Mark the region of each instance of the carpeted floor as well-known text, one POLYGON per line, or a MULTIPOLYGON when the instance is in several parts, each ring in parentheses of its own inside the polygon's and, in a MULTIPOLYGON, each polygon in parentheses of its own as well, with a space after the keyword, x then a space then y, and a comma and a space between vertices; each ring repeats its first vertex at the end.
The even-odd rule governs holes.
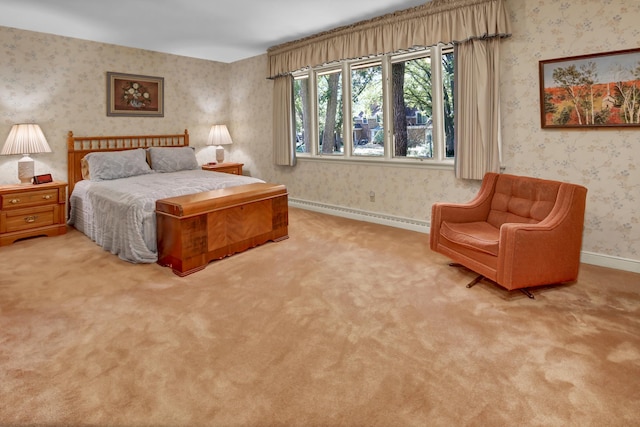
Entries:
POLYGON ((428 250, 428 235, 299 210, 290 209, 290 239, 271 243, 208 265, 207 269, 181 279, 160 265, 131 265, 103 251, 73 228, 64 236, 26 240, 0 249, 0 425, 185 426, 632 426, 640 419, 640 275, 582 264, 578 283, 534 290, 535 301, 484 282, 471 289, 464 288, 474 273, 446 266, 449 260, 428 250))

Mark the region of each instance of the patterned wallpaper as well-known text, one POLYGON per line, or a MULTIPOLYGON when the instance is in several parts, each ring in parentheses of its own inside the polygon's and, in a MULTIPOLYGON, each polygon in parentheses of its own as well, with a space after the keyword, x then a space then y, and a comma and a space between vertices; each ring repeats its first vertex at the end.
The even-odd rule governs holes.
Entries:
MULTIPOLYGON (((183 57, 9 28, 0 26, 0 144, 4 142, 13 123, 34 122, 40 125, 52 149, 52 153, 33 155, 36 173, 51 173, 56 180, 66 180, 66 136, 70 129, 78 136, 171 133, 182 133, 186 127, 190 134, 191 144, 197 148, 198 156, 203 163, 215 159, 213 148, 205 146, 211 124, 228 120, 228 64, 183 57), (164 77, 164 117, 152 118, 106 117, 106 75, 107 71, 164 77)), ((0 183, 17 183, 17 156, 0 156, 0 183)))
MULTIPOLYGON (((234 142, 227 150, 227 160, 244 162, 246 174, 286 184, 292 198, 425 221, 430 219, 430 206, 437 201, 467 201, 477 193, 479 182, 455 180, 453 171, 399 166, 356 165, 322 161, 299 161, 295 168, 277 167, 272 164, 272 83, 265 79, 267 67, 266 54, 229 64, 200 60, 0 27, 0 138, 3 142, 13 122, 34 121, 40 123, 54 153, 34 155, 37 173, 53 172, 55 179, 66 179, 66 132, 71 129, 78 135, 161 133, 180 132, 187 127, 201 162, 213 160, 215 154, 205 143, 210 125, 219 122, 227 123, 234 142), (165 77, 165 118, 115 118, 106 116, 105 78, 107 70, 165 77), (375 191, 375 202, 369 200, 369 191, 375 191)), ((568 181, 584 185, 589 189, 583 250, 595 254, 640 262, 640 171, 636 161, 640 156, 640 130, 593 130, 581 131, 542 130, 539 123, 538 60, 640 47, 640 3, 636 0, 507 0, 514 31, 513 37, 504 42, 502 51, 503 159, 506 172, 568 181)), ((0 158, 0 183, 17 182, 16 155, 0 158)))

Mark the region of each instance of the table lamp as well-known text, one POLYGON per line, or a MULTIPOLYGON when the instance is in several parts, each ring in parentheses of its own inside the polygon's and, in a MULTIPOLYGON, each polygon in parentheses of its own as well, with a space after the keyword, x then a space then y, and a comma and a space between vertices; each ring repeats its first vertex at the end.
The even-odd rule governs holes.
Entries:
POLYGON ((11 129, 0 155, 11 155, 22 154, 23 156, 18 162, 18 176, 21 184, 31 184, 34 174, 34 160, 28 155, 36 153, 52 152, 41 129, 38 124, 15 124, 11 129))
POLYGON ((224 148, 221 146, 231 144, 233 143, 226 125, 213 125, 211 128, 208 139, 207 145, 216 145, 216 160, 219 164, 224 162, 224 148))

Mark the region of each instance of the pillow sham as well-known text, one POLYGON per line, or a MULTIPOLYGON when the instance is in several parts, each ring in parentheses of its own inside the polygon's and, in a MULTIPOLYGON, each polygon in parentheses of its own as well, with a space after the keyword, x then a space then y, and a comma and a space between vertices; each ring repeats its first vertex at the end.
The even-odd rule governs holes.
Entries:
POLYGON ((108 152, 95 152, 87 154, 84 158, 88 167, 86 174, 90 176, 90 180, 95 181, 109 180, 152 173, 153 172, 146 161, 146 154, 144 149, 141 148, 137 149, 108 152))
POLYGON ((86 157, 86 156, 81 159, 81 174, 83 179, 86 180, 90 180, 90 173, 88 161, 86 157))
POLYGON ((157 172, 175 172, 185 170, 189 170, 198 169, 199 167, 195 154, 195 150, 191 147, 186 146, 184 147, 148 147, 151 169, 157 172))

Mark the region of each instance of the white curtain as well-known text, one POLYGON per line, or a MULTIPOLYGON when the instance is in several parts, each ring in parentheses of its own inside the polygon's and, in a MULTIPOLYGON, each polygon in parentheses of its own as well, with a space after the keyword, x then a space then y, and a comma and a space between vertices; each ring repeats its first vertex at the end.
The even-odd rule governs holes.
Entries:
POLYGON ((294 166, 296 162, 295 153, 295 133, 293 123, 294 112, 293 109, 293 98, 292 77, 288 74, 274 79, 273 108, 273 149, 274 163, 277 165, 294 166))
POLYGON ((456 109, 455 118, 456 122, 455 173, 457 178, 481 180, 486 172, 499 172, 501 157, 499 74, 500 71, 499 56, 500 43, 498 39, 473 39, 456 46, 456 95, 455 103, 456 109))

